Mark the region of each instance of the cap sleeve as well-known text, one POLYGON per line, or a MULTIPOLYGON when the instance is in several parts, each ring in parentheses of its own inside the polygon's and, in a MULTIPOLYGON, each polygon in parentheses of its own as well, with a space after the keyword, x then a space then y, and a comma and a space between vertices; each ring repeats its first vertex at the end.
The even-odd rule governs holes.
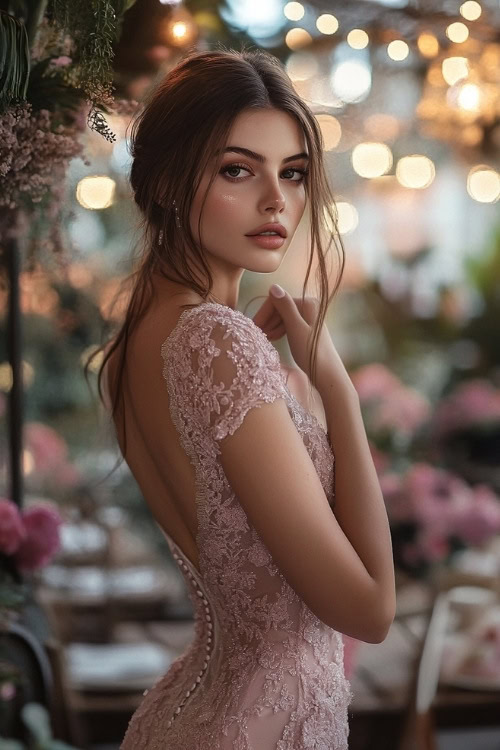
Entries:
POLYGON ((205 303, 182 313, 173 335, 162 345, 163 373, 168 385, 175 421, 178 427, 189 433, 201 431, 217 442, 234 433, 250 410, 280 398, 285 398, 286 390, 278 353, 255 323, 240 312, 216 303, 205 303))

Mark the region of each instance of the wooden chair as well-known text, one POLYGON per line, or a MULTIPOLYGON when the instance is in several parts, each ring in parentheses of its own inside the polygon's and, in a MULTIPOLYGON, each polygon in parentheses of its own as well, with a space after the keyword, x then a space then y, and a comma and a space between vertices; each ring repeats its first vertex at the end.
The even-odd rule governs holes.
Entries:
POLYGON ((493 691, 470 691, 444 687, 439 685, 439 681, 445 637, 450 610, 450 588, 436 593, 425 637, 415 663, 415 668, 411 682, 409 703, 399 744, 397 750, 439 750, 439 732, 445 729, 463 729, 467 727, 494 727, 499 729, 498 749, 500 750, 500 695, 493 691))

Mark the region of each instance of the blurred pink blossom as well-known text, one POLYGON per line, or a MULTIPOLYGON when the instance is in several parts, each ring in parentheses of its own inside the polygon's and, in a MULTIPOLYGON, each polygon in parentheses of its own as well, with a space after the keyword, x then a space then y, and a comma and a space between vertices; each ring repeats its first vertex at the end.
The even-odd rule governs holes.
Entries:
POLYGON ((60 548, 60 535, 59 528, 63 521, 58 511, 53 507, 45 505, 29 508, 22 512, 22 519, 27 533, 15 555, 16 562, 20 569, 26 571, 32 571, 47 564, 60 548))
POLYGON ((351 375, 351 379, 359 396, 361 404, 375 399, 389 397, 393 389, 401 387, 401 381, 384 365, 380 363, 372 363, 359 368, 351 375))
POLYGON ((72 58, 65 55, 63 55, 56 58, 51 59, 51 64, 58 66, 64 66, 69 64, 72 62, 72 58))
POLYGON ((500 390, 484 379, 476 378, 460 384, 455 389, 451 394, 441 400, 435 411, 434 423, 436 432, 441 435, 469 425, 492 420, 496 421, 500 419, 500 390))
POLYGON ((54 429, 42 423, 34 422, 29 422, 24 429, 24 433, 26 449, 31 453, 34 463, 34 471, 43 473, 47 473, 67 460, 67 447, 66 443, 54 429))
POLYGON ((26 531, 17 505, 9 499, 4 498, 0 498, 0 552, 9 555, 13 554, 19 547, 22 541, 26 536, 26 531))
POLYGON ((391 429, 411 435, 429 419, 431 412, 431 405, 427 398, 414 389, 400 385, 391 390, 387 397, 382 399, 380 403, 375 407, 372 417, 372 427, 377 430, 391 429))
POLYGON ((451 550, 449 542, 445 535, 431 529, 425 529, 418 534, 416 546, 418 551, 418 556, 428 562, 433 563, 441 562, 447 558, 451 550))
POLYGON ((500 532, 500 504, 497 497, 490 487, 483 485, 478 485, 473 489, 471 501, 459 511, 453 521, 453 527, 456 534, 470 544, 479 545, 491 538, 494 533, 500 532))
POLYGON ((426 562, 433 563, 445 561, 451 552, 452 537, 456 537, 467 545, 481 545, 500 532, 500 500, 493 490, 486 485, 470 486, 458 476, 449 471, 420 462, 413 464, 403 475, 388 471, 379 478, 389 519, 394 531, 393 541, 398 544, 398 524, 408 522, 415 524, 415 538, 411 541, 403 542, 400 551, 401 557, 410 565, 426 562))
POLYGON ((425 528, 432 528, 436 533, 449 534, 455 515, 468 505, 471 499, 471 491, 469 486, 460 478, 450 472, 422 463, 416 463, 409 469, 404 478, 405 493, 414 519, 425 528))

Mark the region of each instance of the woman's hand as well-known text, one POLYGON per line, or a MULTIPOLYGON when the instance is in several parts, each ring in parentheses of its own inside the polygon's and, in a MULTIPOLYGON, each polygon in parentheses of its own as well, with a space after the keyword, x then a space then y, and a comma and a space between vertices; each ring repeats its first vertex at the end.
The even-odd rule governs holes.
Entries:
MULTIPOLYGON (((253 318, 254 323, 260 327, 270 340, 277 340, 286 334, 294 362, 307 374, 312 383, 309 365, 309 354, 308 347, 312 341, 312 335, 313 327, 319 311, 319 300, 314 297, 306 297, 303 303, 301 298, 294 298, 285 291, 284 297, 279 298, 270 294, 263 303, 253 318)), ((324 323, 318 338, 316 381, 311 384, 321 392, 321 384, 328 378, 346 378, 353 385, 335 348, 329 332, 324 323)))

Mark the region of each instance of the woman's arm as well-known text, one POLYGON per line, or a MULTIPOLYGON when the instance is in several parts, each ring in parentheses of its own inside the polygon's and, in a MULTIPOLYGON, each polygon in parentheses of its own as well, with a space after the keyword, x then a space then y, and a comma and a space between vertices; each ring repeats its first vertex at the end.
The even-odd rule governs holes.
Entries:
POLYGON ((396 605, 395 583, 391 534, 384 500, 371 454, 361 412, 358 395, 351 381, 332 373, 324 376, 318 388, 325 411, 329 437, 335 457, 335 517, 376 585, 382 608, 386 613, 387 631, 394 618, 396 605))

